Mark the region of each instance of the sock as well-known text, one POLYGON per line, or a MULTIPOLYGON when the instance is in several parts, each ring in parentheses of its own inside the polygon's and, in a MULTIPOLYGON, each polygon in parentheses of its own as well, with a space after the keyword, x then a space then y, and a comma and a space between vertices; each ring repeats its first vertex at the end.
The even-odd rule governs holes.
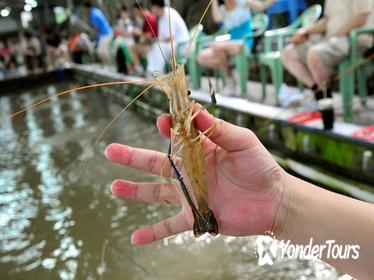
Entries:
POLYGON ((326 92, 325 94, 323 90, 320 90, 317 84, 314 84, 311 88, 311 89, 314 93, 315 94, 315 98, 317 101, 322 99, 325 98, 332 98, 332 91, 331 87, 326 88, 326 92))
POLYGON ((317 84, 313 84, 312 87, 309 88, 314 92, 318 90, 318 85, 317 84))
POLYGON ((324 98, 324 94, 322 90, 316 90, 315 92, 314 90, 315 98, 317 101, 322 99, 324 98))
POLYGON ((309 89, 313 91, 315 98, 317 101, 323 98, 323 93, 320 89, 319 91, 319 88, 317 84, 313 84, 309 89))
POLYGON ((332 91, 331 87, 328 87, 326 90, 326 97, 328 98, 332 98, 332 91))
MULTIPOLYGON (((329 86, 329 88, 326 88, 326 92, 325 92, 321 90, 318 91, 318 96, 319 94, 321 98, 319 99, 326 98, 332 98, 332 90, 329 86)), ((316 99, 317 97, 317 91, 316 93, 316 99)))

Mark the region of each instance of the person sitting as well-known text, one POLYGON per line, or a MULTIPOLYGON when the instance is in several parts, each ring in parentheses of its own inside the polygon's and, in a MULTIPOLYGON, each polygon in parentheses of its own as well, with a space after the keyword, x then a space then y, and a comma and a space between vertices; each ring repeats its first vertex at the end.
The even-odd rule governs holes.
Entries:
POLYGON ((134 68, 133 59, 134 55, 131 52, 135 42, 133 36, 134 29, 134 25, 126 6, 123 5, 120 13, 118 18, 118 22, 115 28, 115 38, 113 43, 116 57, 117 71, 124 74, 128 74, 132 75, 134 72, 134 68))
MULTIPOLYGON (((225 0, 223 5, 219 7, 218 0, 212 0, 212 15, 214 22, 222 24, 224 28, 230 34, 230 40, 215 42, 209 47, 201 51, 198 56, 198 60, 199 64, 207 68, 223 71, 228 80, 226 85, 222 92, 223 93, 232 94, 235 87, 235 80, 229 64, 229 58, 236 55, 240 52, 243 43, 241 39, 245 36, 252 33, 251 20, 251 8, 254 9, 263 11, 273 4, 274 0, 267 0, 263 2, 255 0, 225 0)), ((253 40, 249 39, 246 43, 247 47, 251 50, 253 45, 253 40)))
POLYGON ((68 48, 71 54, 73 62, 78 64, 82 64, 85 56, 91 57, 93 54, 93 47, 91 42, 87 34, 83 32, 80 32, 80 29, 76 26, 72 35, 68 40, 68 48))
POLYGON ((85 9, 85 12, 89 15, 90 21, 92 25, 95 29, 97 38, 98 39, 97 52, 100 57, 102 61, 105 65, 111 65, 110 50, 110 44, 112 40, 113 36, 113 30, 109 22, 101 10, 93 5, 90 1, 86 1, 82 4, 85 9))
POLYGON ((174 50, 174 54, 179 44, 181 52, 186 51, 189 43, 189 32, 183 19, 176 10, 165 6, 164 0, 151 0, 152 11, 158 18, 158 38, 159 44, 154 43, 147 55, 147 76, 153 75, 156 72, 163 72, 165 65, 165 59, 168 60, 172 57, 171 42, 173 42, 174 50), (170 13, 170 24, 169 21, 169 11, 170 13))
POLYGON ((157 16, 144 7, 141 8, 137 3, 133 5, 133 11, 135 15, 136 21, 138 24, 134 30, 133 34, 135 39, 135 45, 132 47, 133 61, 135 73, 140 74, 143 72, 142 66, 141 65, 140 58, 145 56, 149 52, 151 47, 157 38, 158 32, 157 16))
POLYGON ((1 42, 0 49, 0 61, 3 67, 2 72, 3 72, 3 76, 5 79, 8 75, 17 74, 17 66, 16 53, 15 49, 12 45, 8 40, 3 40, 5 41, 1 42))
POLYGON ((24 34, 21 44, 22 53, 23 53, 26 66, 28 72, 32 72, 35 71, 43 66, 42 48, 41 44, 40 39, 33 34, 29 31, 25 31, 24 34))
POLYGON ((45 34, 46 38, 47 50, 46 48, 47 54, 46 60, 47 62, 47 67, 50 69, 64 68, 65 63, 69 61, 68 51, 67 47, 65 43, 57 32, 51 28, 47 28, 45 34))
MULTIPOLYGON (((286 46, 281 53, 282 62, 285 68, 294 76, 312 90, 317 100, 321 100, 324 96, 330 98, 332 97, 330 84, 331 78, 336 72, 338 66, 348 55, 350 50, 349 33, 355 28, 367 26, 374 27, 374 0, 343 0, 339 1, 325 0, 325 10, 324 17, 319 20, 315 25, 305 28, 300 28, 295 34, 292 39, 293 43, 286 46)), ((364 35, 359 38, 358 44, 360 53, 364 53, 373 44, 373 39, 366 35, 364 35)))

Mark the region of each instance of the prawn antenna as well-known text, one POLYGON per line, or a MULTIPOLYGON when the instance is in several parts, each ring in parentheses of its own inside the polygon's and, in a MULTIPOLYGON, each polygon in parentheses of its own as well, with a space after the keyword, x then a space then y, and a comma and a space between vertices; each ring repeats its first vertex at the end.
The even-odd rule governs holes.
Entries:
MULTIPOLYGON (((53 95, 41 100, 37 101, 32 104, 17 111, 11 114, 10 117, 11 119, 21 114, 30 109, 32 109, 42 104, 50 102, 53 98, 58 97, 60 97, 69 94, 73 92, 80 91, 87 89, 105 86, 119 85, 130 84, 144 84, 144 81, 120 81, 118 82, 113 82, 101 83, 92 85, 88 85, 64 91, 53 95)), ((1 120, 0 118, 0 122, 1 124, 1 120)))
POLYGON ((166 64, 167 64, 166 56, 162 50, 160 43, 156 34, 145 13, 143 8, 139 2, 138 0, 135 0, 144 18, 149 26, 152 33, 152 34, 156 40, 158 46, 162 56, 166 64))
MULTIPOLYGON (((99 134, 96 138, 92 147, 92 150, 95 150, 96 147, 99 142, 103 136, 107 131, 123 113, 138 99, 151 88, 155 85, 152 84, 149 86, 140 93, 130 102, 111 120, 99 134)), ((90 159, 86 159, 82 164, 82 165, 80 169, 79 174, 77 179, 79 180, 81 177, 89 160, 90 159)))
POLYGON ((107 245, 119 254, 130 261, 130 262, 136 266, 146 274, 149 276, 154 276, 154 274, 152 274, 144 267, 133 259, 133 257, 128 254, 124 251, 119 248, 108 241, 107 245))
POLYGON ((171 52, 172 60, 173 70, 175 70, 177 65, 176 60, 175 52, 174 50, 173 37, 171 25, 171 0, 170 0, 168 6, 168 11, 169 29, 170 42, 171 52))
POLYGON ((100 279, 103 280, 104 278, 104 274, 106 270, 105 256, 107 245, 108 247, 109 241, 110 240, 105 239, 102 246, 101 252, 100 263, 99 267, 100 279))
POLYGON ((201 24, 205 17, 212 3, 212 0, 210 0, 201 17, 198 23, 191 39, 189 43, 189 45, 186 52, 184 56, 184 60, 185 62, 188 57, 193 43, 196 38, 197 31, 199 30, 199 25, 201 24))

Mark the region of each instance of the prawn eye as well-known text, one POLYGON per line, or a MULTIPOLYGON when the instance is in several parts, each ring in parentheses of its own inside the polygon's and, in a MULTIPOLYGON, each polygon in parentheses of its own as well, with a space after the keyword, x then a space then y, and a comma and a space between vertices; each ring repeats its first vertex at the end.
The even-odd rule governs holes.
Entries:
POLYGON ((191 91, 189 90, 187 90, 188 97, 189 96, 191 95, 191 91))

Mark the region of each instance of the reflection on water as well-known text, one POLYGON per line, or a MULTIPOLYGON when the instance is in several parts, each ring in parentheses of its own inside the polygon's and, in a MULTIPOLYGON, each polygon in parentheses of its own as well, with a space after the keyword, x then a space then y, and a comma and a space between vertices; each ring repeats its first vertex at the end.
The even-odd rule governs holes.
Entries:
POLYGON ((338 279, 336 270, 320 262, 279 260, 273 266, 258 267, 254 238, 210 237, 196 241, 189 232, 144 247, 133 247, 130 243, 130 237, 133 230, 140 226, 157 221, 176 212, 175 208, 168 206, 151 205, 113 198, 107 185, 115 178, 125 178, 133 180, 149 180, 155 178, 150 175, 123 168, 110 163, 104 159, 103 150, 108 143, 115 142, 166 151, 168 143, 159 136, 153 124, 131 113, 125 113, 99 143, 95 152, 91 149, 94 138, 110 119, 121 110, 123 105, 93 91, 82 94, 75 93, 60 99, 53 98, 53 103, 43 105, 14 119, 9 119, 9 114, 42 98, 51 96, 58 91, 73 85, 53 86, 42 87, 37 90, 0 97, 0 273, 10 279, 338 279), (82 178, 76 180, 82 161, 91 158, 82 178))

